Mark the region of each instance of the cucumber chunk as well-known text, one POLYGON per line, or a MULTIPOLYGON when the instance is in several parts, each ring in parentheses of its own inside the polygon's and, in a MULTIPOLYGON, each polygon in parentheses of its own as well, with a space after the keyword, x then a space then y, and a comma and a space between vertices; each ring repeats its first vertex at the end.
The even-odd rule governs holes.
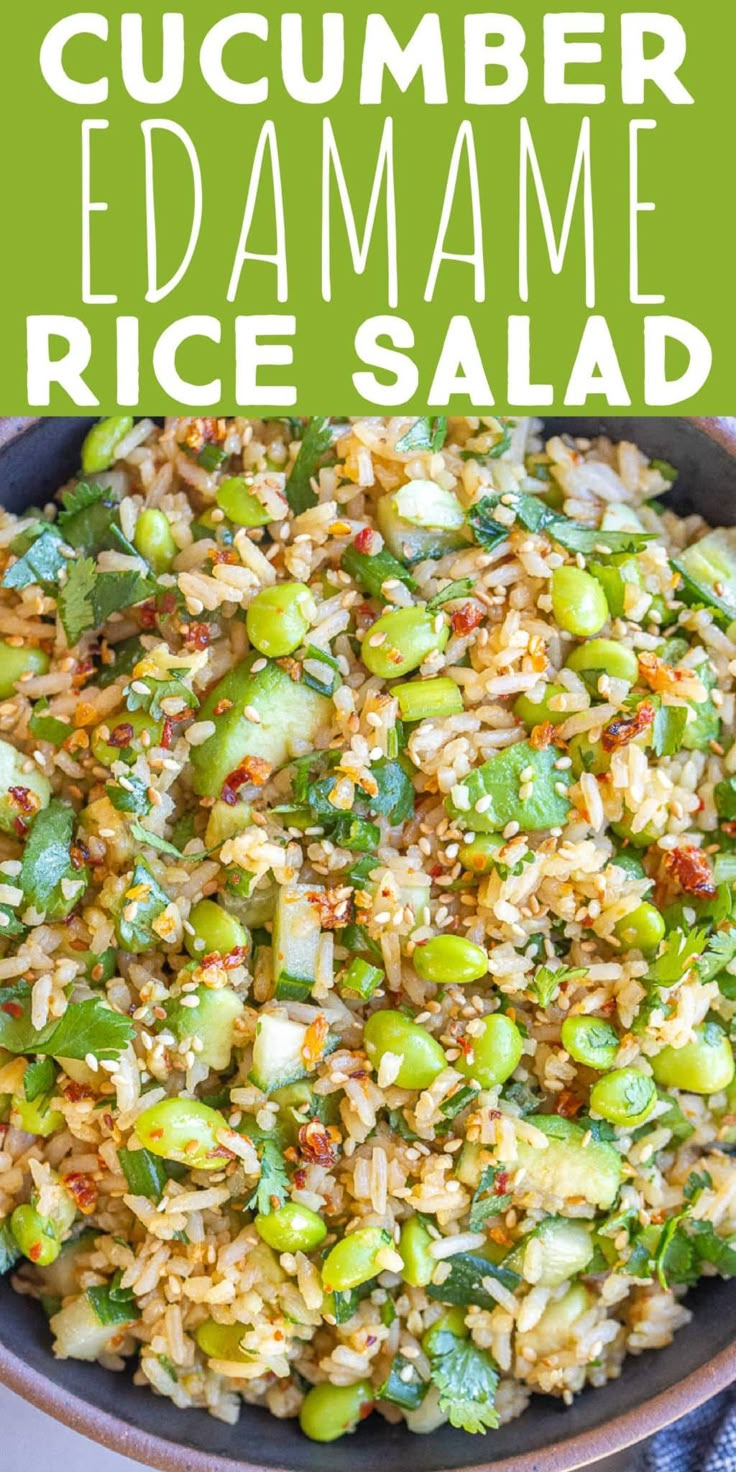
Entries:
POLYGON ((292 1021, 282 1012, 262 1012, 259 1018, 253 1048, 253 1062, 250 1077, 251 1081, 265 1093, 271 1093, 304 1077, 307 1071, 302 1053, 307 1033, 306 1025, 292 1021))
POLYGON ((268 762, 273 769, 279 768, 295 757, 313 750, 317 737, 329 723, 332 710, 331 701, 300 681, 295 681, 276 663, 270 662, 256 673, 252 673, 249 660, 226 675, 210 693, 200 709, 199 720, 215 722, 215 733, 191 752, 195 791, 200 795, 219 797, 226 778, 251 757, 268 762), (251 707, 261 721, 249 720, 244 714, 246 707, 251 707), (232 702, 218 716, 214 712, 224 701, 232 702))
POLYGON ((600 1209, 609 1209, 615 1200, 622 1180, 622 1157, 611 1143, 591 1139, 583 1146, 586 1131, 579 1125, 556 1116, 531 1116, 529 1122, 546 1135, 548 1140, 547 1148, 541 1150, 522 1140, 518 1140, 518 1161, 526 1169, 521 1188, 569 1199, 579 1198, 600 1209))
POLYGON ((193 1036, 201 1040, 203 1046, 196 1056, 210 1068, 220 1072, 229 1067, 232 1052, 234 1023, 244 1013, 244 1004, 235 991, 228 987, 214 989, 203 986, 189 995, 198 998, 197 1008, 184 1007, 180 998, 175 999, 167 1005, 167 1023, 178 1042, 193 1036))
POLYGON ((555 1288, 584 1271, 594 1256, 594 1247, 589 1227, 579 1220, 562 1217, 550 1217, 543 1221, 535 1231, 523 1240, 504 1261, 504 1265, 520 1273, 527 1281, 549 1288, 555 1288))
POLYGON ((684 577, 686 594, 715 608, 732 619, 736 616, 736 531, 732 528, 722 528, 711 532, 687 548, 672 564, 684 577))
POLYGON ((316 969, 321 930, 318 908, 309 897, 324 893, 324 886, 286 885, 279 888, 273 931, 273 955, 276 999, 306 1000, 316 980, 316 969))
POLYGON ((17 836, 16 821, 20 820, 28 824, 39 809, 47 807, 52 793, 49 783, 34 762, 6 741, 0 739, 0 830, 17 836), (17 790, 15 799, 11 794, 11 789, 17 790), (29 795, 23 799, 23 792, 29 795))
MULTIPOLYGON (((380 531, 390 552, 402 562, 412 564, 426 558, 438 558, 451 551, 469 544, 462 530, 462 521, 454 520, 454 525, 446 525, 451 520, 449 507, 445 506, 444 512, 428 510, 419 514, 445 518, 438 525, 428 522, 416 523, 402 514, 402 504, 411 516, 417 516, 419 507, 419 495, 414 493, 410 483, 395 495, 382 495, 377 502, 376 517, 380 531)), ((438 497, 443 498, 450 495, 457 508, 461 510, 455 497, 429 482, 420 482, 421 489, 429 484, 438 497)))

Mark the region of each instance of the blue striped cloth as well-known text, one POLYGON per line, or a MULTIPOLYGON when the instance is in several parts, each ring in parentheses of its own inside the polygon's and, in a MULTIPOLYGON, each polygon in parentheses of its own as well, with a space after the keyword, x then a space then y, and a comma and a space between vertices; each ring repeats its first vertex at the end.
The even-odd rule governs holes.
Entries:
POLYGON ((642 1472, 736 1472, 736 1387, 731 1387, 653 1438, 645 1448, 642 1464, 642 1472))

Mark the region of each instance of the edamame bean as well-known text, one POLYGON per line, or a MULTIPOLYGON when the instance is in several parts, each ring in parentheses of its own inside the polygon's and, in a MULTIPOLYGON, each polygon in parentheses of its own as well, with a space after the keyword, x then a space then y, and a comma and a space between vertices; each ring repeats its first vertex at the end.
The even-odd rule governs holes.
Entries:
POLYGON ((638 677, 638 660, 635 652, 617 641, 609 639, 591 639, 572 651, 567 660, 567 667, 577 673, 600 672, 615 678, 624 680, 633 685, 638 677))
POLYGON ((488 957, 486 951, 480 946, 462 937, 453 935, 438 935, 416 946, 412 956, 412 962, 418 975, 426 981, 442 985, 453 983, 458 984, 467 984, 480 980, 488 973, 488 957))
POLYGON ((437 1040, 423 1027, 396 1010, 387 1009, 373 1013, 367 1020, 364 1030, 364 1045, 368 1057, 377 1069, 383 1057, 387 1052, 399 1055, 402 1061, 395 1082, 399 1087, 414 1090, 424 1090, 447 1065, 445 1054, 437 1040))
POLYGON ((272 518, 261 501, 242 477, 231 477, 222 482, 216 492, 217 504, 233 524, 248 527, 258 527, 266 525, 272 518))
POLYGON ((423 1352, 430 1358, 446 1353, 454 1347, 454 1340, 469 1338, 469 1331, 465 1322, 465 1308, 455 1307, 444 1311, 423 1334, 421 1344, 423 1352))
POLYGON ((605 594, 599 582, 588 573, 573 565, 563 565, 554 570, 551 582, 552 603, 555 620, 561 629, 577 637, 583 638, 595 635, 609 619, 609 611, 605 594))
POLYGON ((707 1022, 694 1029, 695 1040, 678 1049, 668 1046, 650 1060, 656 1082, 666 1088, 674 1088, 705 1095, 714 1094, 728 1087, 734 1077, 734 1057, 731 1043, 722 1028, 714 1022, 707 1022))
POLYGON ((26 1258, 38 1266, 45 1267, 55 1261, 61 1250, 61 1243, 57 1238, 49 1221, 41 1217, 35 1207, 29 1204, 17 1206, 10 1217, 10 1229, 17 1245, 26 1258))
POLYGON ((428 1250, 433 1238, 424 1223, 419 1216, 412 1216, 402 1224, 398 1249, 404 1265, 402 1275, 405 1282, 414 1287, 425 1287, 431 1280, 436 1262, 428 1250))
POLYGON ((17 1127, 31 1134, 43 1137, 49 1137, 64 1126, 64 1116, 60 1111, 50 1108, 47 1098, 41 1097, 29 1102, 23 1095, 13 1094, 11 1104, 11 1113, 12 1121, 17 1127))
POLYGON ((365 1227, 356 1230, 337 1242, 327 1255, 322 1267, 322 1281, 325 1292, 329 1293, 346 1291, 359 1286, 375 1277, 382 1270, 381 1255, 393 1245, 390 1233, 378 1227, 365 1227))
POLYGON ((141 1144, 158 1156, 185 1164, 192 1169, 205 1170, 221 1168, 230 1156, 218 1139, 219 1134, 229 1128, 222 1114, 199 1101, 187 1098, 165 1098, 139 1115, 136 1125, 136 1132, 141 1144))
POLYGON ((142 512, 137 521, 134 532, 134 544, 137 550, 158 575, 169 570, 178 550, 172 534, 168 518, 160 509, 148 508, 142 512))
POLYGON ((241 1341, 249 1326, 243 1323, 221 1324, 212 1319, 209 1319, 197 1327, 194 1337, 198 1346, 207 1357, 211 1359, 234 1362, 244 1362, 251 1358, 241 1347, 241 1341))
POLYGON ((591 1090, 590 1103, 592 1112, 616 1125, 634 1127, 646 1122, 657 1103, 657 1090, 653 1079, 648 1075, 634 1068, 630 1067, 615 1070, 598 1080, 591 1090))
POLYGON ((308 630, 315 605, 311 592, 304 583, 295 582, 278 584, 262 589, 249 605, 246 616, 246 627, 251 643, 261 653, 273 658, 280 658, 291 654, 303 641, 308 630))
POLYGON ((653 952, 665 936, 665 920, 655 906, 647 901, 643 901, 617 922, 614 928, 616 935, 627 948, 632 949, 636 948, 644 952, 653 952))
POLYGON ((115 761, 122 761, 128 765, 133 764, 140 750, 146 751, 160 743, 162 732, 162 724, 156 721, 144 710, 126 711, 117 718, 112 717, 95 728, 92 734, 91 747, 94 758, 100 765, 111 767, 115 761))
POLYGON ((213 900, 204 898, 196 903, 190 912, 188 923, 195 933, 185 935, 185 947, 194 960, 213 953, 228 955, 234 950, 242 948, 247 954, 250 948, 250 935, 236 918, 213 900))
POLYGON ((432 613, 424 607, 416 605, 411 607, 389 611, 383 614, 368 631, 361 646, 361 658, 370 672, 381 678, 390 679, 405 675, 419 667, 432 652, 444 650, 449 638, 449 624, 441 613, 432 613))
POLYGON ((10 645, 6 640, 0 640, 0 700, 10 699, 16 692, 16 684, 25 675, 42 675, 48 671, 50 661, 48 655, 40 648, 10 645))
POLYGON ((112 465, 116 457, 116 448, 133 427, 134 420, 132 416, 115 416, 98 421, 88 433, 82 446, 81 459, 82 470, 88 474, 104 471, 112 465))
POLYGON ((481 834, 475 836, 472 841, 461 846, 458 855, 460 862, 465 869, 478 874, 487 873, 493 869, 499 851, 504 845, 505 841, 500 834, 481 834))
POLYGON ((513 705, 513 713, 530 730, 535 726, 547 723, 554 725, 560 724, 569 718, 570 712, 550 708, 550 700, 568 693, 562 685, 551 683, 546 685, 541 699, 533 701, 527 693, 518 696, 513 705))
POLYGON ((577 1062, 585 1066, 601 1071, 612 1068, 619 1046, 619 1039, 611 1025, 603 1020, 592 1016, 567 1016, 562 1024, 561 1038, 564 1049, 577 1062))
POLYGON ((482 1032, 472 1036, 466 1034, 465 1045, 470 1044, 472 1051, 464 1053, 451 1065, 467 1077, 475 1080, 485 1089, 502 1083, 511 1076, 520 1061, 523 1050, 523 1039, 519 1030, 511 1019, 499 1011, 485 1018, 482 1032))
POLYGON ((374 1393, 370 1382, 362 1380, 347 1386, 336 1386, 326 1382, 312 1387, 307 1393, 302 1404, 299 1417, 301 1429, 306 1436, 318 1442, 330 1442, 354 1430, 359 1421, 369 1413, 374 1401, 374 1393))
POLYGON ((263 1241, 278 1252, 310 1252, 322 1242, 327 1234, 327 1228, 319 1216, 312 1210, 294 1202, 286 1202, 282 1207, 266 1215, 258 1214, 255 1219, 255 1227, 263 1241))

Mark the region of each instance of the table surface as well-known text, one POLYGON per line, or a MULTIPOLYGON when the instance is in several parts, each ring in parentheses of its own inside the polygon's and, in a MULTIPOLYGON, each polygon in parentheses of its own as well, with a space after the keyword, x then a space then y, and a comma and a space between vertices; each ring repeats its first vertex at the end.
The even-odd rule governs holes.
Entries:
MULTIPOLYGON (((0 1466, 3 1472, 49 1472, 58 1472, 58 1468, 73 1467, 74 1472, 145 1472, 143 1465, 99 1446, 56 1422, 0 1385, 0 1424, 2 1431, 0 1466)), ((640 1472, 640 1458, 635 1448, 591 1466, 590 1472, 640 1472)))

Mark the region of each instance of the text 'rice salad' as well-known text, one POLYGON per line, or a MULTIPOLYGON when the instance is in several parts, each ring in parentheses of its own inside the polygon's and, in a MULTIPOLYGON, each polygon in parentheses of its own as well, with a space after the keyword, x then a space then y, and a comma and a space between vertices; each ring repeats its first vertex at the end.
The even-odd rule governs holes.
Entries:
POLYGON ((85 441, 80 475, 44 511, 0 518, 0 1270, 44 1305, 55 1354, 124 1369, 175 1403, 236 1422, 243 1400, 299 1420, 308 1437, 332 1441, 373 1411, 422 1433, 445 1423, 480 1432, 520 1414, 534 1391, 564 1397, 618 1375, 625 1354, 664 1345, 689 1317, 682 1295, 702 1275, 736 1273, 736 1094, 731 1036, 736 1005, 735 535, 665 509, 675 471, 630 445, 542 438, 538 422, 489 419, 171 419, 163 427, 122 417, 97 423, 85 441))

